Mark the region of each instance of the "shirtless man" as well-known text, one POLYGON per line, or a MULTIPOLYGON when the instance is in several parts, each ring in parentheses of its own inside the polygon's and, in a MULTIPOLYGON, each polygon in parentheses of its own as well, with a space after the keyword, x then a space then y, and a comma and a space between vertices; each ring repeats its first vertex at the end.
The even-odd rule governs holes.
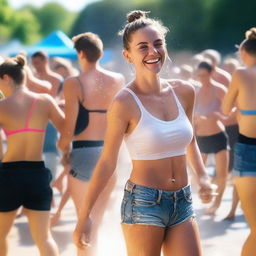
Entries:
POLYGON ((227 136, 225 132, 225 128, 221 121, 220 107, 222 100, 226 93, 226 88, 212 79, 211 76, 214 71, 214 67, 208 62, 202 62, 198 65, 197 72, 197 79, 201 82, 201 86, 197 93, 195 112, 195 129, 197 140, 204 162, 206 163, 208 154, 215 154, 216 174, 214 181, 218 187, 217 192, 218 194, 215 198, 211 207, 205 212, 208 214, 214 214, 220 205, 223 193, 225 189, 228 170, 228 164, 229 156, 228 149, 229 149, 227 136))
POLYGON ((27 66, 25 67, 26 77, 26 87, 31 91, 38 93, 44 93, 51 94, 51 92, 52 86, 50 82, 42 80, 36 77, 33 73, 31 69, 27 66))
POLYGON ((58 92, 63 81, 63 78, 58 74, 52 71, 49 66, 49 63, 47 54, 41 51, 37 51, 39 52, 35 52, 31 57, 32 66, 33 66, 36 72, 35 73, 36 77, 37 77, 42 80, 45 80, 51 83, 52 86, 50 94, 51 94, 55 99, 58 94, 58 92))
MULTIPOLYGON (((41 51, 39 51, 34 53, 31 57, 31 62, 36 72, 35 73, 36 77, 42 80, 48 81, 51 85, 51 89, 49 94, 54 97, 58 104, 60 103, 61 97, 59 94, 63 80, 63 78, 58 74, 54 72, 50 69, 49 62, 47 54, 41 51)), ((54 180, 56 175, 57 169, 57 165, 59 162, 59 156, 58 151, 56 147, 56 142, 58 137, 57 135, 57 131, 53 125, 49 122, 46 129, 46 132, 44 148, 44 156, 45 162, 47 167, 52 171, 53 179, 54 180)))
POLYGON ((213 71, 212 75, 212 79, 219 83, 225 85, 227 88, 231 80, 231 75, 227 72, 219 67, 218 66, 220 63, 221 56, 220 55, 216 50, 211 49, 207 49, 202 52, 203 56, 211 61, 213 66, 214 71, 213 71))

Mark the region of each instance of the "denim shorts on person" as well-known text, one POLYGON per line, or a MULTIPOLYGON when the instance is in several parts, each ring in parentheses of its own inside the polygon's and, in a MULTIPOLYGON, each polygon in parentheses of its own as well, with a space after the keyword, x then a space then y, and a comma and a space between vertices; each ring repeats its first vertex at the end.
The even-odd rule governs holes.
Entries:
POLYGON ((121 220, 123 224, 135 224, 150 225, 164 227, 171 227, 179 224, 186 221, 190 218, 195 216, 192 204, 192 198, 190 184, 176 191, 167 191, 156 189, 154 189, 134 184, 129 181, 125 185, 124 195, 121 207, 121 220))
POLYGON ((252 145, 241 143, 236 143, 234 151, 234 163, 233 176, 244 177, 256 177, 256 145, 252 145))

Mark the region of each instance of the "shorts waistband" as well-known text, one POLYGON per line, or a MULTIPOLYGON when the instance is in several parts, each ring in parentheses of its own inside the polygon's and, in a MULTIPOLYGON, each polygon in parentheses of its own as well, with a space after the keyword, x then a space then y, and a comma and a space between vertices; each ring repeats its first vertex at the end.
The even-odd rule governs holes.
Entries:
POLYGON ((96 147, 103 146, 104 142, 103 140, 98 140, 100 141, 94 140, 79 140, 77 141, 73 141, 72 144, 73 149, 77 148, 88 147, 96 147))
POLYGON ((147 187, 139 185, 137 185, 133 183, 129 180, 128 180, 125 186, 125 190, 131 193, 135 190, 138 189, 147 190, 151 192, 157 192, 159 195, 164 196, 170 197, 183 196, 186 192, 191 191, 190 186, 189 184, 182 188, 174 191, 164 190, 152 188, 147 187))
POLYGON ((218 138, 218 137, 223 135, 226 136, 227 136, 226 132, 222 131, 220 132, 215 134, 209 135, 200 136, 202 135, 196 135, 196 138, 202 139, 206 139, 204 138, 209 139, 213 139, 218 138))
POLYGON ((254 138, 248 137, 244 135, 239 133, 238 138, 238 142, 243 144, 256 145, 256 138, 254 138))
POLYGON ((3 169, 7 169, 22 168, 45 168, 45 166, 44 161, 16 161, 12 162, 3 162, 2 161, 1 166, 3 169))

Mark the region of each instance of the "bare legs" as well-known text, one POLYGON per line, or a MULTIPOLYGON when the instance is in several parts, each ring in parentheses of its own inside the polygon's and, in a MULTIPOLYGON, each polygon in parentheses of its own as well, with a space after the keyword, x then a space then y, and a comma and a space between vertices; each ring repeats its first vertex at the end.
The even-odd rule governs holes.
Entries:
POLYGON ((256 253, 256 217, 255 219, 256 213, 255 201, 256 189, 256 177, 236 177, 234 180, 235 184, 244 214, 247 221, 249 225, 251 231, 248 237, 243 246, 242 253, 241 255, 244 256, 255 255, 256 253))
POLYGON ((226 220, 234 220, 235 216, 235 214, 239 201, 239 199, 236 187, 237 186, 233 185, 232 201, 232 203, 230 211, 225 219, 226 220))
POLYGON ((36 244, 40 252, 40 256, 55 256, 59 255, 57 246, 51 234, 50 229, 50 212, 48 211, 37 211, 25 209, 25 212, 28 218, 30 229, 32 236, 32 237, 36 244))
POLYGON ((0 215, 0 256, 6 256, 7 254, 8 249, 7 236, 13 224, 14 220, 16 216, 17 210, 9 212, 1 212, 0 215))
MULTIPOLYGON (((49 227, 49 219, 50 211, 36 211, 25 209, 24 210, 29 220, 29 224, 33 240, 34 240, 40 252, 40 256, 58 256, 58 249, 56 244, 51 235, 49 227)), ((6 256, 8 248, 7 243, 7 236, 13 224, 14 220, 16 216, 17 210, 5 213, 0 213, 0 256, 6 256)))
MULTIPOLYGON (((97 243, 97 234, 99 226, 103 216, 104 211, 108 202, 108 200, 115 184, 115 176, 113 176, 110 180, 107 186, 101 194, 98 199, 93 209, 92 214, 91 213, 93 223, 92 226, 92 233, 91 242, 92 246, 88 247, 84 250, 82 250, 78 249, 78 256, 92 256, 96 255, 97 243)), ((88 182, 85 182, 73 177, 70 175, 68 175, 69 183, 68 181, 70 194, 74 202, 77 215, 78 216, 82 204, 81 203, 84 199, 85 192, 87 188, 88 182)))
MULTIPOLYGON (((228 170, 229 156, 228 150, 223 150, 215 154, 216 175, 216 177, 214 177, 213 181, 218 187, 217 191, 216 191, 218 194, 215 198, 211 206, 206 210, 206 214, 211 214, 209 215, 215 214, 216 210, 219 208, 226 185, 227 178, 228 174, 228 170)), ((202 154, 202 157, 204 161, 205 164, 207 159, 207 154, 202 154)))
POLYGON ((123 224, 122 227, 125 238, 128 256, 161 256, 161 249, 163 249, 164 256, 201 256, 200 242, 197 225, 193 218, 191 219, 167 230, 164 228, 156 226, 144 225, 129 225, 123 224))

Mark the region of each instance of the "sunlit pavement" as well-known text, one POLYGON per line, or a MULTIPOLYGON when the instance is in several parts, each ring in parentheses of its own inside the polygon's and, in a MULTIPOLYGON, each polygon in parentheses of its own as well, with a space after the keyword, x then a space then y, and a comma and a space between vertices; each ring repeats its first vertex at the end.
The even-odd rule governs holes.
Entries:
MULTIPOLYGON (((235 221, 222 221, 230 209, 232 189, 229 185, 225 192, 222 204, 216 215, 212 217, 203 215, 204 210, 207 206, 200 203, 195 192, 193 198, 199 225, 203 250, 203 256, 226 256, 230 255, 235 256, 240 256, 241 247, 249 231, 248 227, 245 221, 240 208, 237 211, 235 221)), ((130 164, 125 149, 123 149, 120 154, 119 163, 117 167, 118 181, 116 186, 111 196, 111 204, 108 208, 104 216, 102 224, 99 233, 98 241, 99 245, 97 256, 125 256, 126 254, 120 224, 120 207, 122 195, 122 189, 129 174, 130 164)), ((76 223, 75 214, 72 202, 70 200, 65 207, 59 223, 52 229, 53 235, 59 247, 61 256, 69 256, 76 255, 76 250, 71 241, 72 232, 76 223)), ((12 229, 9 236, 9 242, 10 248, 8 256, 35 256, 39 255, 37 249, 34 245, 30 235, 29 229, 25 216, 15 220, 15 225, 12 229)), ((56 191, 56 200, 58 203, 60 196, 56 191)))

